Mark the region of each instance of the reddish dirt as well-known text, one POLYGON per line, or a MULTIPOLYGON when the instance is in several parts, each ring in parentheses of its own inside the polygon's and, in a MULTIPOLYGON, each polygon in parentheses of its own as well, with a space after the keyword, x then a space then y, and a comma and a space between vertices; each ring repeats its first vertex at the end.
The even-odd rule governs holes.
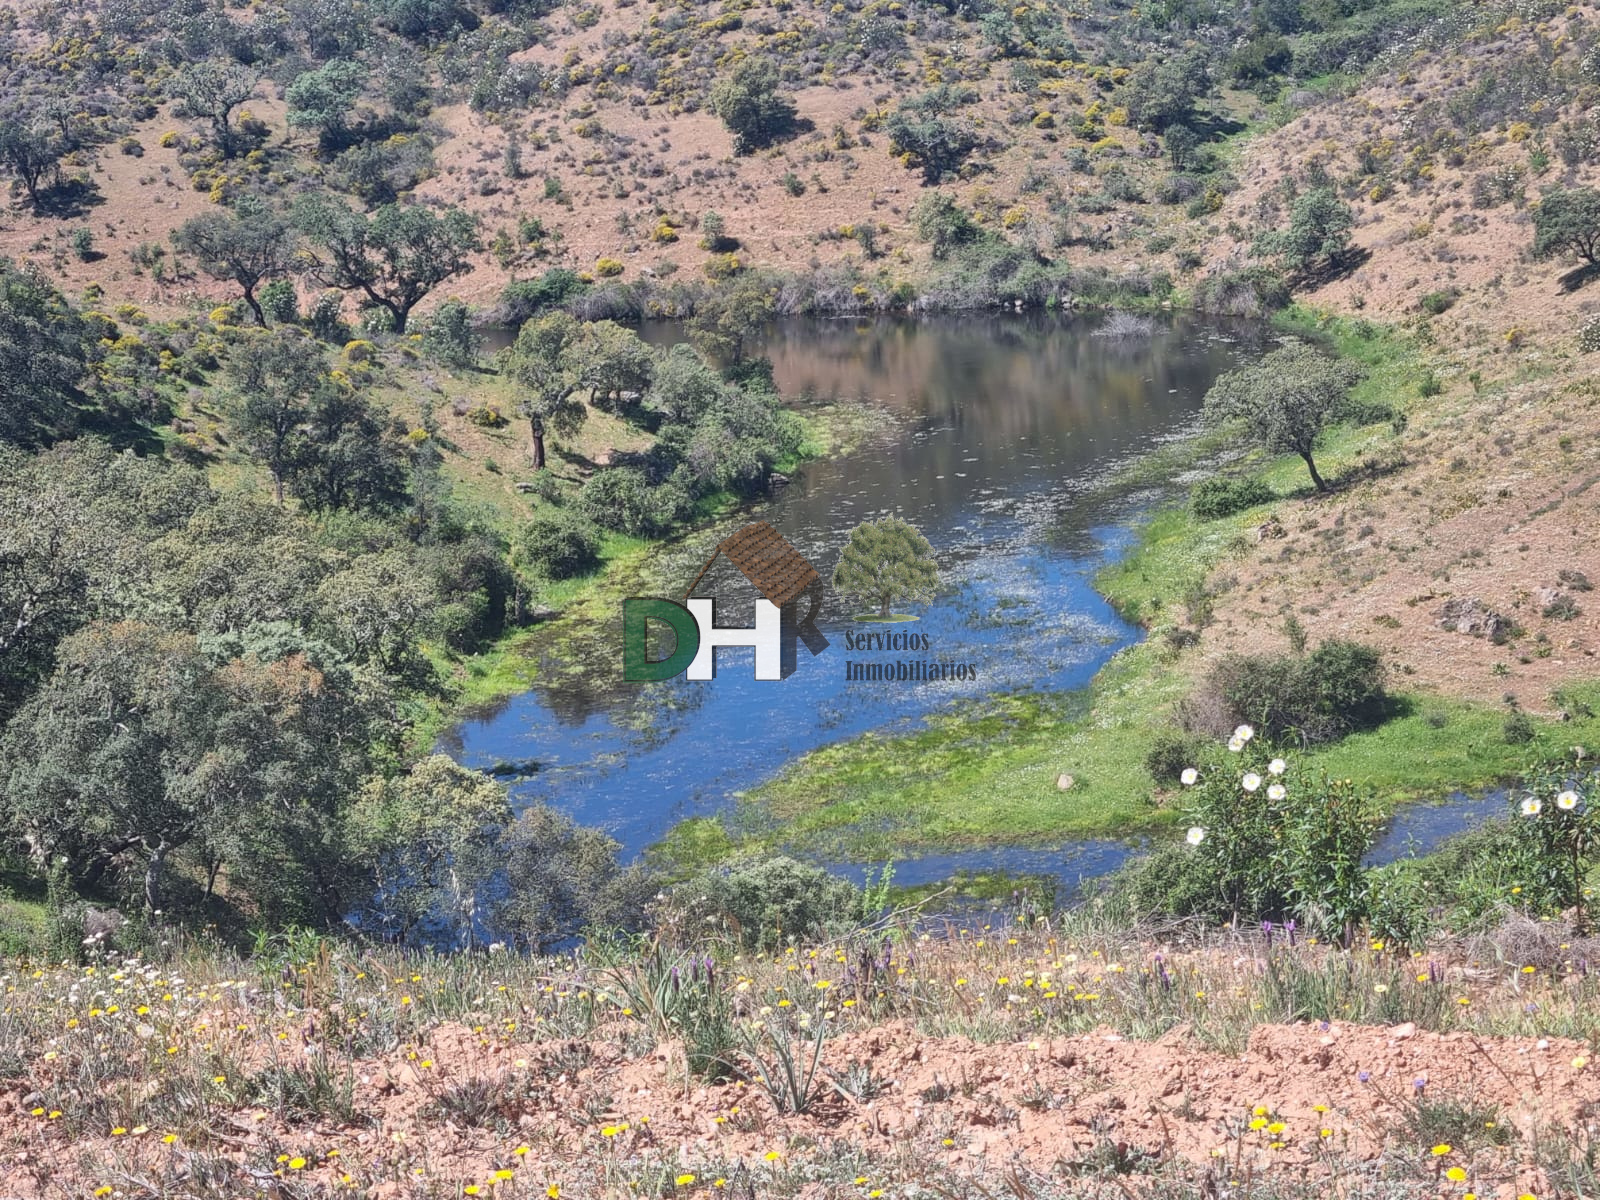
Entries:
MULTIPOLYGON (((672 1154, 684 1165, 797 1156, 837 1138, 885 1155, 908 1143, 959 1173, 995 1179, 1007 1164, 1023 1163, 1041 1172, 1083 1158, 1107 1142, 1167 1159, 1175 1155, 1223 1171, 1314 1171, 1331 1149, 1359 1161, 1385 1156, 1434 1163, 1430 1148, 1407 1141, 1403 1132, 1407 1102, 1417 1095, 1458 1097, 1495 1110, 1525 1138, 1551 1128, 1576 1129, 1600 1112, 1600 1074, 1586 1064, 1582 1045, 1565 1040, 1500 1039, 1337 1024, 1257 1027, 1239 1057, 1199 1049, 1183 1028, 1154 1043, 1128 1041, 1111 1032, 1037 1042, 982 1045, 956 1038, 928 1039, 902 1022, 840 1034, 828 1043, 825 1065, 841 1073, 850 1062, 869 1063, 886 1094, 864 1104, 830 1092, 809 1116, 780 1116, 754 1087, 684 1085, 679 1051, 670 1045, 629 1061, 609 1042, 596 1041, 589 1064, 571 1075, 560 1066, 572 1043, 504 1043, 459 1026, 436 1027, 411 1055, 359 1063, 356 1105, 372 1119, 367 1126, 288 1125, 265 1113, 240 1110, 220 1123, 231 1132, 210 1150, 242 1163, 271 1164, 276 1150, 310 1157, 303 1179, 328 1183, 386 1160, 425 1161, 430 1179, 464 1186, 505 1168, 571 1189, 592 1178, 593 1165, 573 1166, 591 1152, 672 1154), (516 1078, 535 1082, 512 1137, 499 1138, 429 1112, 435 1096, 470 1076, 486 1077, 501 1092, 516 1078), (1247 1128, 1259 1108, 1265 1129, 1247 1128)), ((96 1180, 81 1164, 122 1158, 155 1162, 175 1153, 154 1129, 134 1137, 40 1138, 9 1157, 0 1184, 26 1193, 42 1172, 96 1180)), ((1462 1145, 1434 1162, 1472 1168, 1481 1195, 1545 1194, 1536 1170, 1514 1167, 1504 1152, 1462 1145)))

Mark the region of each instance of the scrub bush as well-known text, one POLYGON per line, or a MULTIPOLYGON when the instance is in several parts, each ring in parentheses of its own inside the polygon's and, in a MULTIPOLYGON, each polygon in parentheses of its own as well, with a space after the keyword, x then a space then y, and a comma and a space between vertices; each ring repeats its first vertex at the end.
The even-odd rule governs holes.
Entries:
POLYGON ((594 523, 582 515, 562 508, 548 507, 537 510, 517 535, 513 549, 519 563, 552 579, 570 578, 593 569, 599 562, 600 534, 594 523))
POLYGON ((1198 731, 1216 734, 1235 724, 1249 723, 1273 740, 1292 739, 1308 744, 1333 741, 1354 730, 1375 725, 1384 715, 1387 700, 1381 654, 1374 648, 1346 639, 1329 639, 1308 655, 1230 655, 1220 660, 1185 707, 1186 724, 1198 731))
POLYGON ((674 890, 673 900, 687 918, 687 928, 703 928, 708 920, 722 919, 743 943, 761 950, 806 940, 848 927, 861 916, 862 892, 857 886, 820 868, 798 862, 784 855, 707 872, 674 890))
POLYGON ((1193 488, 1191 494, 1191 507, 1197 517, 1207 520, 1222 518, 1273 501, 1277 497, 1272 488, 1261 480, 1214 477, 1202 481, 1193 488))

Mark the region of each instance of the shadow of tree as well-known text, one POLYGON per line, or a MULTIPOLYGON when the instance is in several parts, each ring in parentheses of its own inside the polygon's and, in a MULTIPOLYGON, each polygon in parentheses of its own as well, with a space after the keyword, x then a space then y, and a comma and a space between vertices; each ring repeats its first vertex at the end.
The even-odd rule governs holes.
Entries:
POLYGON ((105 203, 105 197, 91 180, 71 179, 46 189, 40 189, 33 207, 38 214, 59 218, 81 217, 92 208, 105 203))
POLYGON ((1319 287, 1349 276, 1368 262, 1372 256, 1371 250, 1357 246, 1349 249, 1336 260, 1319 269, 1300 272, 1295 275, 1293 281, 1296 290, 1302 287, 1319 287))
POLYGON ((1560 289, 1563 293, 1571 293, 1582 287, 1592 280, 1600 276, 1600 264, 1594 263, 1586 263, 1559 276, 1557 282, 1560 289))

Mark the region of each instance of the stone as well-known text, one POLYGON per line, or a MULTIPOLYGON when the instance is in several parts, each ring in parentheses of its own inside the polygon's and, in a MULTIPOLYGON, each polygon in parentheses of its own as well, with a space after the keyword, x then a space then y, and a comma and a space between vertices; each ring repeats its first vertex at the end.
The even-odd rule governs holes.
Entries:
POLYGON ((1075 778, 1070 774, 1064 773, 1059 775, 1056 784, 1058 790, 1063 791, 1070 790, 1075 784, 1075 778))
POLYGON ((1509 618, 1491 609, 1481 600, 1475 597, 1456 597, 1446 601, 1436 615, 1438 626, 1445 630, 1475 637, 1485 637, 1497 644, 1502 644, 1510 635, 1512 623, 1509 618))

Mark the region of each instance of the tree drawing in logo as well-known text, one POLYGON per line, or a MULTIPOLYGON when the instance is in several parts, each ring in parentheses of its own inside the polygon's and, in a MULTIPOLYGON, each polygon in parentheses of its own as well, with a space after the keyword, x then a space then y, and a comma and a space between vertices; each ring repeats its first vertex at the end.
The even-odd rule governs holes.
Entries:
POLYGON ((939 577, 931 545, 916 528, 901 519, 892 517, 859 525, 852 531, 833 575, 833 585, 842 595, 877 604, 879 620, 892 619, 891 605, 904 601, 930 600, 938 589, 939 577))

